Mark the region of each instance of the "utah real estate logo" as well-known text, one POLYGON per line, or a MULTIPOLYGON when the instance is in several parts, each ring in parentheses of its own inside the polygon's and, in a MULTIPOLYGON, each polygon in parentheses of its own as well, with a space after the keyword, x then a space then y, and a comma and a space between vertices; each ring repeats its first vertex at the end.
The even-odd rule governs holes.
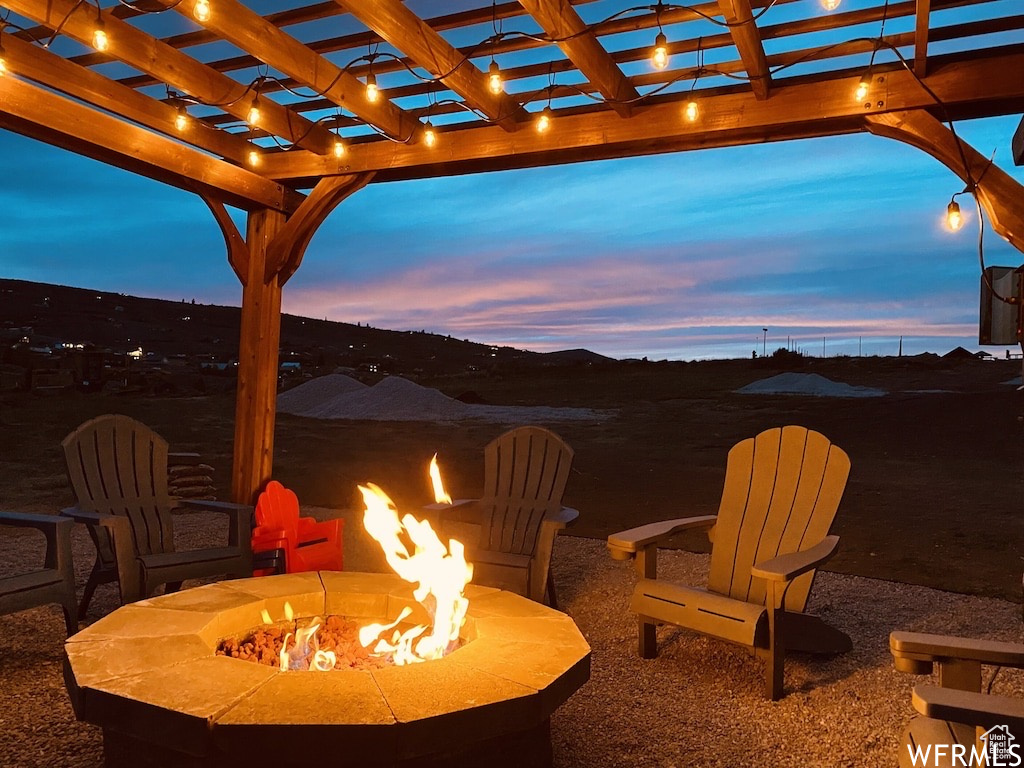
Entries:
POLYGON ((1006 725, 998 725, 988 730, 979 737, 980 744, 963 745, 958 743, 950 744, 906 744, 912 765, 926 768, 930 766, 952 766, 956 768, 1014 768, 1024 765, 1016 738, 1006 725))

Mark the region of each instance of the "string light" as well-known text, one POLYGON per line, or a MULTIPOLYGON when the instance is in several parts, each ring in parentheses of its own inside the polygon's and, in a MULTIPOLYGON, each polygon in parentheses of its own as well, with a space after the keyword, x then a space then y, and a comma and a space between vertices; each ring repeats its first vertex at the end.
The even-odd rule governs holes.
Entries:
POLYGON ((821 5, 825 10, 830 12, 835 10, 839 7, 841 0, 821 0, 821 5))
POLYGON ((667 44, 667 39, 664 33, 659 31, 656 37, 653 50, 652 49, 651 64, 656 69, 665 69, 668 65, 670 57, 668 53, 667 44))
POLYGON ((105 52, 109 46, 109 39, 104 27, 104 23, 102 18, 98 16, 95 28, 94 29, 92 39, 92 45, 95 50, 99 52, 105 52))
POLYGON ((257 167, 260 163, 261 159, 260 154, 257 150, 253 149, 248 152, 248 164, 252 167, 257 167))
POLYGON ((536 130, 540 133, 544 133, 549 130, 552 118, 552 112, 550 106, 546 106, 539 115, 536 121, 536 130))
POLYGON ((691 100, 686 105, 683 112, 685 119, 691 123, 696 122, 700 115, 699 105, 695 100, 691 100))
POLYGON ((954 232, 960 230, 963 224, 963 218, 961 213, 959 204, 955 200, 951 200, 947 207, 946 220, 947 227, 954 232))
POLYGON ((211 16, 211 8, 209 0, 196 0, 194 7, 194 15, 197 21, 201 22, 205 22, 209 20, 211 16))
POLYGON ((261 112, 258 103, 259 96, 258 93, 254 97, 252 103, 248 112, 246 120, 249 125, 254 127, 258 125, 261 118, 261 112))
POLYGON ((432 148, 436 145, 437 139, 437 134, 430 121, 428 120, 424 123, 423 130, 423 142, 428 148, 432 148))
POLYGON ((333 154, 335 158, 341 158, 345 155, 346 151, 345 143, 340 136, 335 139, 333 147, 333 154))
POLYGON ((181 132, 185 131, 188 127, 189 123, 189 116, 184 104, 179 104, 177 108, 177 113, 175 119, 175 125, 178 131, 181 132))
POLYGON ((372 71, 367 74, 365 89, 365 94, 367 101, 373 103, 378 101, 379 95, 379 90, 374 73, 372 71))
POLYGON ((4 76, 7 72, 6 53, 2 43, 0 43, 0 77, 4 76))
POLYGON ((869 92, 871 79, 870 71, 861 77, 855 91, 855 100, 859 102, 864 100, 869 92))
POLYGON ((503 92, 503 80, 499 66, 496 61, 492 59, 489 66, 488 75, 488 88, 492 94, 498 95, 503 92))

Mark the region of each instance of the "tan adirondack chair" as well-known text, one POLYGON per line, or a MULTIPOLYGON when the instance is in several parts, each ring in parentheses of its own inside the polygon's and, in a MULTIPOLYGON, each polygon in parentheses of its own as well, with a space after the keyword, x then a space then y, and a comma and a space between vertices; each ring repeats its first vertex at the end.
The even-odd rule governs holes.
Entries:
POLYGON ((924 765, 1015 765, 1017 761, 1006 756, 1001 763, 970 762, 972 748, 977 756, 987 747, 983 738, 1013 739, 1020 757, 1024 758, 1024 701, 1017 698, 982 693, 982 666, 1024 668, 1024 644, 978 640, 949 636, 897 631, 890 634, 890 645, 895 667, 901 671, 920 675, 931 674, 938 665, 938 685, 918 685, 913 688, 912 703, 919 716, 912 719, 903 734, 899 755, 900 768, 924 765), (954 744, 963 746, 967 761, 953 762, 951 749, 954 744), (934 759, 936 745, 946 761, 934 759), (922 760, 920 755, 929 750, 930 761, 922 760))
POLYGON ((46 539, 45 559, 42 568, 0 578, 0 614, 7 614, 50 603, 57 603, 62 607, 68 636, 77 632, 75 582, 71 546, 71 531, 74 521, 55 515, 37 515, 0 511, 0 526, 36 528, 46 539))
POLYGON ((226 575, 242 578, 252 575, 250 536, 252 507, 228 503, 174 498, 168 494, 167 473, 168 443, 143 423, 123 415, 104 415, 83 423, 62 441, 68 476, 77 498, 78 505, 61 513, 87 525, 98 554, 81 599, 79 615, 83 618, 96 586, 117 580, 124 604, 150 595, 162 583, 168 591, 178 590, 184 579, 226 575), (229 530, 227 546, 199 550, 175 551, 172 512, 184 507, 222 512, 229 516, 229 530))
POLYGON ((639 577, 630 606, 639 616, 639 654, 646 659, 657 655, 655 624, 669 623, 752 648, 766 663, 766 693, 774 701, 784 694, 784 656, 786 649, 837 654, 853 647, 848 636, 804 612, 815 570, 835 553, 839 537, 827 535, 846 485, 850 464, 847 454, 820 434, 797 426, 771 429, 737 444, 729 452, 724 489, 718 515, 677 519, 642 526, 610 536, 607 542, 613 558, 635 558, 639 577), (675 532, 705 527, 713 544, 707 589, 684 586, 656 578, 657 545, 675 532))
MULTIPOLYGON (((474 583, 506 589, 528 597, 555 606, 557 601, 550 565, 555 535, 578 518, 578 510, 562 506, 562 498, 570 471, 574 452, 558 435, 541 427, 527 426, 514 429, 493 440, 484 449, 485 475, 482 499, 457 500, 445 519, 480 524, 479 542, 467 547, 467 557, 474 565, 474 583)), ((431 505, 436 511, 442 505, 431 505)))

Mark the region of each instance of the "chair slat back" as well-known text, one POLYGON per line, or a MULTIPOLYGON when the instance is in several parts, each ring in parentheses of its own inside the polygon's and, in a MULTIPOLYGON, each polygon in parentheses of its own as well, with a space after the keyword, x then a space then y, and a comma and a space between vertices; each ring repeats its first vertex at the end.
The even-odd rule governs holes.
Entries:
POLYGON ((290 539, 295 539, 300 509, 297 495, 291 490, 283 486, 279 481, 271 480, 267 484, 264 490, 259 496, 255 510, 255 519, 258 526, 284 530, 290 539))
POLYGON ((168 443, 145 425, 127 416, 107 414, 90 420, 81 425, 62 441, 68 474, 80 508, 90 511, 126 516, 131 522, 135 544, 139 555, 173 551, 172 502, 168 492, 167 477, 168 443))
POLYGON ((529 426, 514 429, 500 436, 485 447, 485 480, 482 500, 483 512, 480 546, 485 549, 518 554, 533 554, 543 515, 560 509, 573 457, 573 451, 559 436, 544 428, 529 426))
MULTIPOLYGON (((751 578, 750 571, 753 565, 778 555, 803 550, 820 542, 828 533, 844 491, 850 468, 848 455, 819 433, 795 425, 768 430, 737 444, 729 453, 724 489, 715 530, 708 584, 710 590, 743 601, 760 604, 765 602, 766 586, 763 580, 751 578)), ((795 579, 786 596, 786 610, 802 611, 805 607, 814 576, 813 571, 795 579)))

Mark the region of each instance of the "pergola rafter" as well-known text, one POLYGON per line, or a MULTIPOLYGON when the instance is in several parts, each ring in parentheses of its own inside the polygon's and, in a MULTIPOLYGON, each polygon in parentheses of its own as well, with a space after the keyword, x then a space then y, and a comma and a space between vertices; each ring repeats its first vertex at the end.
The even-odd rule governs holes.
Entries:
MULTIPOLYGON (((7 76, 0 77, 0 126, 201 195, 222 230, 228 261, 242 284, 242 319, 233 479, 235 501, 249 501, 271 474, 281 296, 318 227, 335 207, 366 184, 861 132, 897 139, 928 152, 953 170, 977 195, 997 230, 1020 249, 1024 243, 1024 188, 955 136, 950 120, 1024 113, 1024 16, 999 0, 874 0, 854 10, 826 13, 809 0, 707 0, 689 7, 665 2, 638 8, 622 0, 461 1, 425 19, 403 0, 329 0, 261 15, 254 0, 209 0, 210 14, 198 21, 196 0, 141 0, 130 5, 99 0, 99 5, 68 0, 0 0, 7 76), (655 29, 675 62, 658 70, 647 63, 655 29), (99 17, 108 33, 109 49, 86 53, 99 17), (540 103, 553 109, 546 131, 525 119, 540 103), (148 17, 151 9, 197 25, 189 30, 148 17), (225 205, 250 211, 244 234, 237 228, 225 205), (502 88, 491 87, 485 70, 499 56, 502 88), (426 118, 437 124, 436 142, 419 141, 426 118), (866 71, 871 88, 862 98, 853 96, 866 71), (375 99, 365 86, 370 74, 382 81, 375 99), (245 124, 258 93, 258 125, 245 124), (178 120, 186 107, 192 120, 178 120)), ((1024 163, 1024 122, 1013 141, 1014 157, 1024 163)))

